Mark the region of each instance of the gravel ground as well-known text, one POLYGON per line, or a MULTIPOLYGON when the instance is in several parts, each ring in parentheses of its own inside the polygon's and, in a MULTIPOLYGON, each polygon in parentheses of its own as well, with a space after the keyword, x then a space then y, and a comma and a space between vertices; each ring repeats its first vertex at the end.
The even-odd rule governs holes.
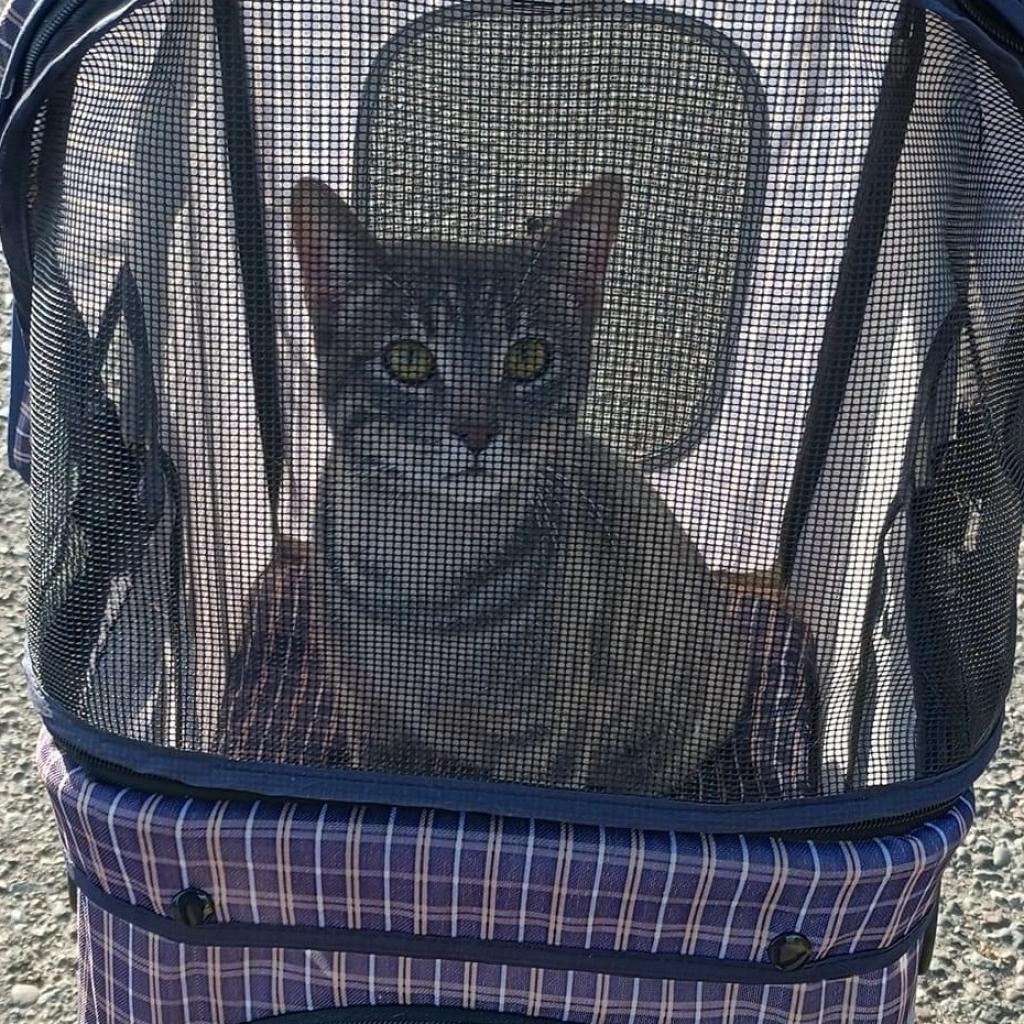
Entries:
MULTIPOLYGON (((0 939, 0 1023, 9 1024, 72 1024, 76 1019, 74 977, 76 963, 75 928, 68 906, 57 835, 32 759, 39 724, 24 695, 19 660, 23 639, 27 491, 13 472, 0 471, 0 939)), ((998 756, 978 785, 979 821, 965 846, 959 850, 945 878, 938 944, 932 968, 920 988, 917 1021, 964 1024, 1024 1021, 1024 766, 1024 636, 1018 643, 1017 676, 1011 697, 1006 731, 998 756)), ((0 337, 0 396, 5 396, 9 362, 9 338, 0 337)), ((6 277, 2 277, 3 323, 6 327, 10 297, 6 277)), ((0 426, 6 437, 6 408, 0 426)))

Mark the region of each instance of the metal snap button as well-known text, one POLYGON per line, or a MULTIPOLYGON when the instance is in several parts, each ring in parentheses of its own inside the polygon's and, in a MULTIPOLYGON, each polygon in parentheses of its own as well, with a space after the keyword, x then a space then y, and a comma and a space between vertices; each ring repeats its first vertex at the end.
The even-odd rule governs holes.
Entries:
POLYGON ((799 933, 785 933, 778 936, 769 944, 768 953, 771 963, 777 968, 784 971, 796 970, 803 966, 812 958, 813 950, 811 943, 805 936, 799 933))
POLYGON ((171 902, 171 916, 177 923, 191 927, 197 927, 211 920, 214 916, 214 907, 212 899, 205 891, 197 888, 189 888, 176 893, 171 902))

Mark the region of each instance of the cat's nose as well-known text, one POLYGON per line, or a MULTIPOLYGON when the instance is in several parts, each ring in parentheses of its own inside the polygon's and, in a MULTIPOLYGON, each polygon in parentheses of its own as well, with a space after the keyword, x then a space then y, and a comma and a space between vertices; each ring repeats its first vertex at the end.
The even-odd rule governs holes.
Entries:
POLYGON ((458 439, 473 453, 478 454, 487 448, 495 438, 498 432, 494 425, 486 422, 476 421, 466 421, 453 424, 450 432, 458 439))

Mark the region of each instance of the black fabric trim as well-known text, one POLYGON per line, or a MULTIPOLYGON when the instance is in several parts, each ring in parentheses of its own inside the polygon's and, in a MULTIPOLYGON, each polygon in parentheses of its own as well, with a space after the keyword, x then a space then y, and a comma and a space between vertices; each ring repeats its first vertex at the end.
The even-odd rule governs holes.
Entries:
POLYGON ((109 915, 170 941, 193 947, 267 948, 310 949, 372 955, 397 956, 617 975, 626 977, 764 985, 797 985, 864 975, 891 965, 922 941, 932 918, 928 912, 898 941, 878 949, 811 960, 803 967, 786 971, 764 962, 720 960, 714 957, 628 951, 588 950, 574 947, 546 946, 500 940, 454 938, 326 927, 226 922, 189 926, 139 906, 128 904, 103 890, 75 865, 69 865, 69 875, 83 897, 109 915))
POLYGON ((346 1007, 299 1011, 258 1019, 250 1024, 564 1024, 554 1018, 532 1017, 510 1012, 468 1010, 464 1008, 412 1003, 411 1004, 346 1007))
POLYGON ((236 238, 259 432, 275 536, 277 531, 277 509, 283 476, 284 444, 272 283, 267 254, 264 202, 254 117, 252 109, 242 13, 238 0, 213 0, 213 15, 216 32, 223 103, 223 129, 227 154, 236 238))
POLYGON ((916 93, 916 80, 925 44, 925 15, 904 6, 897 23, 864 162, 834 296, 828 314, 797 461, 780 534, 779 572, 784 585, 791 581, 800 541, 830 448, 830 443, 840 412, 873 282, 893 193, 895 175, 903 147, 905 132, 916 93))
POLYGON ((260 1018, 251 1024, 564 1024, 554 1018, 532 1017, 510 1012, 487 1011, 415 1003, 399 1005, 340 1007, 292 1012, 267 1018, 260 1018))
MULTIPOLYGON (((406 776, 266 763, 242 763, 220 756, 160 746, 106 733, 71 714, 43 691, 26 658, 27 692, 57 744, 115 783, 164 794, 223 799, 259 799, 368 804, 475 812, 569 823, 705 833, 747 834, 813 833, 823 839, 822 829, 850 830, 867 822, 913 815, 958 799, 986 768, 1000 741, 1002 717, 971 757, 953 769, 926 779, 866 787, 850 793, 757 803, 712 804, 664 798, 595 793, 453 778, 406 776)), ((878 834, 892 834, 888 826, 878 834)))

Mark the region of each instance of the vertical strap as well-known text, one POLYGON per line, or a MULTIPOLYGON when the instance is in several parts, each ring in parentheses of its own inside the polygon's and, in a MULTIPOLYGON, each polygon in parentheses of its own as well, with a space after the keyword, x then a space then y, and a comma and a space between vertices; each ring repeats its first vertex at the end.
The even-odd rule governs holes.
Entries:
MULTIPOLYGON (((886 606, 886 541, 900 514, 904 512, 913 496, 915 484, 915 463, 919 456, 929 417, 933 414, 942 374, 968 320, 966 300, 959 300, 943 320, 927 353, 921 373, 898 485, 878 534, 870 584, 860 634, 859 657, 848 746, 847 789, 865 784, 861 771, 869 754, 877 685, 877 676, 873 636, 886 606)), ((915 691, 919 695, 919 684, 915 691)))
POLYGON ((1006 474, 1024 503, 1024 304, 1015 313, 1008 337, 999 358, 998 368, 995 375, 996 379, 1007 382, 1006 408, 1000 417, 1000 428, 1001 454, 1006 474))
POLYGON ((213 0, 213 14, 216 32, 224 113, 224 128, 249 349, 259 430, 274 533, 278 534, 278 507, 283 475, 283 422, 281 411, 275 323, 271 277, 267 255, 264 205, 244 37, 244 24, 239 0, 213 0))
POLYGON ((30 483, 31 451, 29 410, 28 357, 26 340, 16 304, 11 313, 10 324, 12 343, 9 411, 7 445, 8 445, 8 465, 21 476, 25 483, 30 483))
POLYGON ((824 335, 794 474, 781 529, 779 569, 783 584, 791 582, 799 545, 826 459, 844 396, 859 338, 892 200, 895 175, 916 90, 916 79, 924 47, 925 31, 924 13, 903 8, 895 29, 864 164, 836 288, 824 329, 824 335))
POLYGON ((185 556, 184 527, 177 471, 172 461, 160 445, 161 415, 146 324, 144 305, 135 280, 128 267, 123 266, 117 283, 125 327, 133 352, 133 385, 144 411, 144 443, 142 448, 139 496, 141 511, 146 517, 147 533, 153 533, 162 515, 170 514, 167 562, 168 579, 165 610, 173 657, 175 713, 170 726, 175 747, 185 743, 184 728, 191 715, 185 699, 189 691, 184 674, 183 644, 184 634, 180 605, 185 591, 183 575, 185 556))

